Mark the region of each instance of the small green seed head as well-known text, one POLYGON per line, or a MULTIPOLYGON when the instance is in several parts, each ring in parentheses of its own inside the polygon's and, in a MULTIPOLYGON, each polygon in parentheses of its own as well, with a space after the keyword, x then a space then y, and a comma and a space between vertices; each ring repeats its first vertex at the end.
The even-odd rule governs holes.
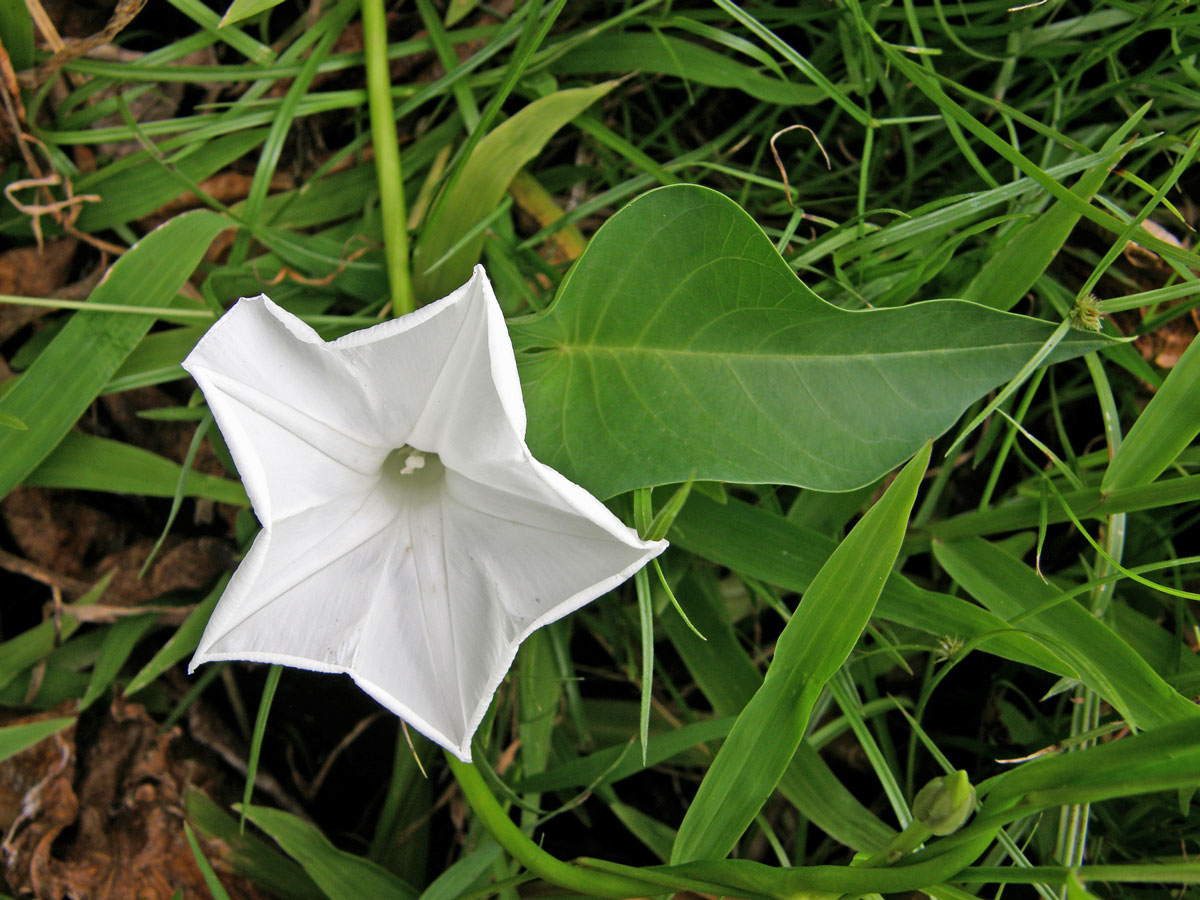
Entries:
POLYGON ((1078 299, 1071 308, 1069 316, 1073 328, 1095 332, 1101 331, 1101 312, 1099 306, 1099 300, 1093 294, 1089 294, 1084 297, 1078 299))

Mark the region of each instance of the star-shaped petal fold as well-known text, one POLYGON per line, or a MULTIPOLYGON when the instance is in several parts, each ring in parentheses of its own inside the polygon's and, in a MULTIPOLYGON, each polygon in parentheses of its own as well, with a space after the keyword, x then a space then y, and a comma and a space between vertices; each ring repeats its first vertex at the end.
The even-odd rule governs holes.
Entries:
POLYGON ((204 392, 263 527, 214 611, 190 667, 214 660, 249 660, 350 675, 363 689, 433 740, 469 762, 470 740, 524 638, 537 628, 565 615, 618 585, 667 546, 642 540, 585 490, 533 459, 524 441, 525 414, 512 346, 490 283, 480 266, 470 282, 449 296, 409 315, 329 342, 264 296, 241 301, 210 329, 183 364, 204 392))

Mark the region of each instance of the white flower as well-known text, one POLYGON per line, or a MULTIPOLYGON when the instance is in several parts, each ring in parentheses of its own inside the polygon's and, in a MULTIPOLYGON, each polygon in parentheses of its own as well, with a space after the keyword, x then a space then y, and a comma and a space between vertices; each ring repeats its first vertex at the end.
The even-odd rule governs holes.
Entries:
POLYGON ((348 674, 371 696, 466 762, 472 737, 524 637, 617 586, 667 546, 641 540, 589 493, 532 457, 524 441, 526 419, 514 354, 498 303, 481 266, 470 281, 452 294, 411 314, 325 343, 311 328, 264 296, 242 300, 213 326, 183 363, 202 389, 237 465, 262 529, 215 609, 190 666, 236 658, 348 674))

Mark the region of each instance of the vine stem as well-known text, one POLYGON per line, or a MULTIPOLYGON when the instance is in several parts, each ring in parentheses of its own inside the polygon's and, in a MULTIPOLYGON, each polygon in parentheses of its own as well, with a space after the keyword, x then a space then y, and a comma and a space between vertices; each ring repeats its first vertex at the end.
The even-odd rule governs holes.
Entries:
POLYGON ((453 773, 469 804, 484 826, 501 847, 529 871, 546 881, 567 889, 594 896, 612 898, 632 898, 652 896, 662 892, 662 888, 613 873, 584 869, 558 859, 540 848, 514 823, 500 806, 475 766, 463 762, 447 752, 446 757, 453 773))
POLYGON ((386 19, 383 0, 361 0, 361 7, 369 117, 380 201, 385 257, 393 314, 397 316, 413 311, 415 307, 410 277, 407 220, 403 190, 402 172, 388 64, 386 19))

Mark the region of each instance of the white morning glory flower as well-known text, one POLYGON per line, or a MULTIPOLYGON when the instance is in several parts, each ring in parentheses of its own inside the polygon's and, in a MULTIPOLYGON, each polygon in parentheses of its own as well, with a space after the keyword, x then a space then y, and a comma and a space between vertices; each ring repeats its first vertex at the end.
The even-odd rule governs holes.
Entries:
POLYGON ((238 468, 262 529, 211 616, 190 668, 214 660, 249 660, 350 675, 367 693, 463 760, 470 761, 470 740, 524 638, 536 629, 567 614, 621 583, 667 546, 642 540, 588 492, 533 458, 524 441, 526 414, 512 346, 498 303, 481 266, 469 282, 446 298, 410 314, 329 342, 264 296, 241 300, 210 329, 183 364, 203 391, 238 468))

